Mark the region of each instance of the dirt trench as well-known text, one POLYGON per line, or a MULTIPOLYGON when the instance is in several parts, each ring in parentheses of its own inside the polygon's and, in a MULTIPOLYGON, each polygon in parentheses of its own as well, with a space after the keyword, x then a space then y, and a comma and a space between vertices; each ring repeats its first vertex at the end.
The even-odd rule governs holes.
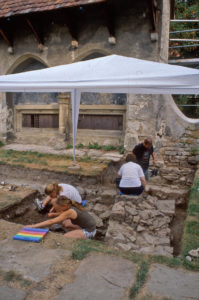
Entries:
MULTIPOLYGON (((47 219, 47 213, 42 214, 38 212, 34 202, 35 198, 39 197, 40 198, 44 197, 43 191, 46 184, 51 183, 55 181, 68 183, 73 185, 80 189, 87 192, 82 196, 89 200, 88 210, 92 212, 94 206, 102 192, 107 189, 115 189, 115 185, 114 181, 120 164, 116 163, 112 163, 100 177, 90 178, 82 176, 68 175, 45 171, 32 170, 28 170, 24 168, 18 168, 10 166, 0 165, 0 178, 7 182, 10 184, 19 185, 21 189, 26 189, 27 187, 36 189, 36 192, 26 197, 18 204, 11 206, 6 209, 0 209, 0 217, 8 221, 24 225, 43 221, 47 219)), ((174 256, 177 256, 180 252, 181 242, 181 238, 183 230, 184 221, 186 216, 186 205, 180 207, 176 206, 175 216, 170 224, 171 234, 171 245, 174 249, 174 256)), ((104 220, 104 225, 102 228, 98 228, 98 232, 96 239, 103 241, 109 224, 109 218, 104 220)), ((113 198, 112 205, 113 206, 114 199, 113 198)))

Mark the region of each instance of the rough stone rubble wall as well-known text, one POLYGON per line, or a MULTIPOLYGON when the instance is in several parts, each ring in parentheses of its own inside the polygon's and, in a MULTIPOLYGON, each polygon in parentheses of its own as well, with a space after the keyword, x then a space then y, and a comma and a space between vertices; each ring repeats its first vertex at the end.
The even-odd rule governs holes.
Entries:
MULTIPOLYGON (((92 214, 96 221, 97 225, 98 238, 105 238, 106 241, 117 248, 129 251, 137 251, 139 252, 172 256, 173 250, 171 243, 172 240, 171 223, 175 216, 176 210, 175 209, 177 205, 185 205, 188 193, 188 188, 180 189, 170 186, 158 186, 150 182, 148 185, 147 191, 137 197, 118 195, 118 191, 101 187, 85 188, 78 188, 80 192, 88 201, 88 211, 92 214)), ((154 179, 155 183, 161 179, 155 177, 154 179)))

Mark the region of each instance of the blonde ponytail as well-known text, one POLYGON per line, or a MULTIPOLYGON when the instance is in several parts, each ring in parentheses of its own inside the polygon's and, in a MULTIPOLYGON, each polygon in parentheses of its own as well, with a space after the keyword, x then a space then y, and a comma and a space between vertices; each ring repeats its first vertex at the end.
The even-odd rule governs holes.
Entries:
POLYGON ((84 209, 81 204, 78 203, 70 199, 65 196, 59 196, 56 200, 56 204, 62 206, 66 205, 66 204, 70 206, 71 207, 73 206, 82 211, 84 210, 84 209))
POLYGON ((62 192, 62 188, 63 187, 59 186, 57 182, 56 182, 52 184, 48 184, 45 189, 45 193, 46 195, 50 195, 51 193, 55 191, 58 196, 61 190, 62 192))

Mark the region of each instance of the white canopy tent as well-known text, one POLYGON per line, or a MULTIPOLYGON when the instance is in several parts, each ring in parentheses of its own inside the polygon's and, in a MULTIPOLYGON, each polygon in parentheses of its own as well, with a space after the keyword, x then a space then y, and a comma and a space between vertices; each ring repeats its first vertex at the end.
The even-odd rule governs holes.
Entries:
POLYGON ((81 92, 121 93, 142 94, 199 94, 199 70, 149 61, 127 57, 114 55, 108 56, 91 60, 78 62, 71 64, 58 66, 39 70, 0 76, 0 92, 71 92, 72 96, 73 142, 73 155, 75 161, 75 149, 76 135, 79 111, 81 92))

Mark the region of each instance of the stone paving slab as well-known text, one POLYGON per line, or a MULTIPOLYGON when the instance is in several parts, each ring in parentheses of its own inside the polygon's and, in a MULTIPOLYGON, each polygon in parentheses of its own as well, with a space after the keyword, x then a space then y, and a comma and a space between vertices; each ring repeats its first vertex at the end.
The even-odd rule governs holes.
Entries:
POLYGON ((25 300, 26 296, 26 292, 18 289, 6 287, 4 286, 0 286, 0 300, 25 300))
POLYGON ((149 278, 146 284, 146 293, 149 294, 160 297, 167 297, 173 300, 199 300, 199 273, 191 272, 186 270, 178 269, 174 269, 158 264, 153 264, 149 274, 149 278))
POLYGON ((136 270, 136 265, 124 259, 118 257, 103 255, 92 254, 87 258, 83 260, 78 268, 75 273, 75 281, 71 284, 66 285, 62 290, 56 300, 103 300, 121 300, 125 299, 125 295, 128 287, 129 289, 133 284, 135 280, 136 270))
POLYGON ((0 241, 0 269, 7 271, 11 270, 16 272, 20 274, 25 278, 33 281, 38 282, 49 276, 51 267, 53 264, 58 263, 62 258, 66 259, 71 256, 71 252, 67 250, 57 249, 49 249, 42 247, 42 244, 37 244, 28 242, 13 240, 7 239, 0 241))

